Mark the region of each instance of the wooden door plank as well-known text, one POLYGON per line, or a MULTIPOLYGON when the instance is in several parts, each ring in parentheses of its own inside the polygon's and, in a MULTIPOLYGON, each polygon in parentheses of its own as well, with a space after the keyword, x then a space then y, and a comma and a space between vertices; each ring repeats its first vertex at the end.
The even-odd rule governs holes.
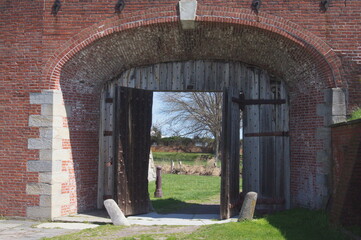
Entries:
POLYGON ((238 105, 231 100, 239 95, 239 90, 234 88, 226 88, 223 94, 223 105, 222 128, 222 155, 221 178, 221 196, 220 215, 221 219, 226 219, 232 216, 238 212, 236 205, 238 201, 239 193, 239 127, 240 118, 238 105))

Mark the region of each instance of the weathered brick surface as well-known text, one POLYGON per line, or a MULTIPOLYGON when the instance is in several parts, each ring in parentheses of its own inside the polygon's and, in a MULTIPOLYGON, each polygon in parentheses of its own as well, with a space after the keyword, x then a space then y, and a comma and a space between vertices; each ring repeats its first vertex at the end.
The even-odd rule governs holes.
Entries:
POLYGON ((196 30, 182 31, 177 14, 177 1, 126 1, 126 7, 120 16, 114 14, 114 0, 62 1, 63 5, 56 17, 50 14, 52 1, 35 0, 31 1, 19 0, 0 2, 0 142, 0 214, 25 216, 27 206, 40 206, 39 195, 26 194, 27 184, 39 183, 39 172, 28 171, 28 162, 37 161, 41 150, 28 148, 29 139, 40 139, 40 131, 32 116, 41 116, 42 102, 35 103, 29 95, 47 89, 61 89, 69 116, 63 119, 63 126, 70 129, 70 140, 62 139, 62 148, 71 150, 71 159, 63 158, 62 169, 69 177, 68 182, 62 185, 62 193, 70 195, 70 203, 61 207, 63 214, 94 208, 96 203, 98 143, 99 93, 104 83, 116 77, 126 68, 159 62, 194 59, 219 59, 240 61, 256 65, 282 77, 288 82, 291 100, 290 119, 291 141, 291 191, 294 205, 315 207, 319 194, 316 176, 320 166, 316 159, 317 152, 323 149, 324 141, 316 137, 316 129, 324 126, 322 116, 317 115, 317 105, 324 102, 322 89, 334 87, 346 88, 348 99, 348 110, 361 103, 361 1, 333 1, 329 10, 324 13, 319 12, 318 1, 279 0, 263 2, 259 15, 255 15, 250 9, 250 0, 226 1, 198 0, 196 30))
POLYGON ((357 120, 343 124, 338 124, 332 127, 333 162, 333 197, 333 199, 330 213, 331 213, 331 221, 345 225, 361 225, 361 207, 360 203, 361 195, 361 188, 359 187, 361 184, 361 120, 357 120))

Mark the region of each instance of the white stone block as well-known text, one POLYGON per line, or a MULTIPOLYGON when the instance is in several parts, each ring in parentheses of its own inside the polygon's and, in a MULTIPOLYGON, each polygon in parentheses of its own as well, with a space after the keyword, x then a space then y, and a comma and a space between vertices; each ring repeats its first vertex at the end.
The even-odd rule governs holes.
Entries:
POLYGON ((197 5, 197 1, 195 0, 180 0, 179 4, 180 18, 183 30, 184 29, 193 29, 195 28, 195 24, 197 5))
POLYGON ((27 164, 27 171, 30 172, 48 172, 52 171, 52 165, 53 165, 51 161, 28 161, 27 164))
POLYGON ((55 160, 70 160, 71 158, 71 150, 69 149, 61 149, 59 150, 53 150, 53 152, 52 159, 55 160))
POLYGON ((59 150, 63 149, 63 146, 62 139, 53 139, 52 148, 55 150, 59 150))
POLYGON ((52 199, 50 195, 41 195, 40 198, 40 206, 43 207, 51 207, 51 199, 52 199))
POLYGON ((63 117, 57 116, 53 116, 53 125, 51 126, 55 127, 59 127, 61 128, 63 127, 64 119, 63 117))
POLYGON ((40 138, 47 139, 51 140, 53 137, 53 132, 52 128, 40 128, 40 138))
POLYGON ((32 207, 27 207, 27 216, 28 218, 45 219, 51 219, 51 210, 53 210, 49 207, 44 207, 34 206, 30 206, 32 207))
POLYGON ((29 126, 32 127, 51 127, 53 123, 53 117, 49 116, 35 115, 30 115, 29 118, 29 126))
POLYGON ((35 139, 32 138, 28 139, 28 149, 50 149, 52 148, 52 144, 51 139, 47 139, 37 138, 35 139))
POLYGON ((62 105, 58 104, 54 104, 53 107, 53 115, 56 116, 66 117, 67 115, 67 113, 65 105, 61 104, 62 105))
POLYGON ((50 161, 52 160, 52 156, 53 152, 50 148, 50 150, 46 149, 41 149, 43 150, 40 150, 39 158, 41 158, 38 160, 45 161, 50 161))
POLYGON ((46 116, 53 116, 53 105, 49 104, 42 104, 41 107, 41 115, 46 116))
POLYGON ((51 91, 44 91, 41 93, 30 93, 30 104, 52 104, 53 102, 53 92, 51 91))
POLYGON ((39 174, 39 180, 41 183, 54 184, 61 184, 67 182, 69 179, 69 173, 67 172, 47 172, 49 173, 44 172, 39 174))
POLYGON ((54 128, 53 133, 54 131, 54 138, 63 139, 70 139, 70 137, 69 128, 61 127, 57 128, 54 128))
POLYGON ((46 183, 28 183, 26 187, 26 193, 30 195, 50 195, 51 193, 51 185, 46 183))

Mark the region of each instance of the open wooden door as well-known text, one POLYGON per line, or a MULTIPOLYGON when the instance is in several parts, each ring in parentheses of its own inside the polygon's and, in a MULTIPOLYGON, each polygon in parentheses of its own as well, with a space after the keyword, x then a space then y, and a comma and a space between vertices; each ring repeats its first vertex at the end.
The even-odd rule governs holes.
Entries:
POLYGON ((125 215, 134 215, 149 212, 148 176, 148 167, 150 147, 150 133, 152 118, 152 106, 153 92, 149 91, 122 87, 118 87, 116 93, 115 142, 115 155, 116 162, 115 170, 116 181, 115 179, 116 200, 119 206, 125 215))
POLYGON ((238 98, 240 92, 235 88, 229 87, 223 91, 223 104, 222 127, 221 143, 222 149, 221 184, 220 219, 226 219, 238 213, 237 204, 239 197, 239 184, 240 174, 239 170, 240 158, 240 113, 239 104, 233 101, 234 98, 238 98))
POLYGON ((258 198, 257 205, 259 210, 269 211, 278 210, 289 208, 290 195, 289 176, 289 148, 288 125, 288 108, 286 88, 284 82, 270 78, 264 71, 254 70, 247 73, 244 89, 244 98, 242 103, 244 108, 243 117, 243 174, 243 192, 253 191, 258 193, 258 198))

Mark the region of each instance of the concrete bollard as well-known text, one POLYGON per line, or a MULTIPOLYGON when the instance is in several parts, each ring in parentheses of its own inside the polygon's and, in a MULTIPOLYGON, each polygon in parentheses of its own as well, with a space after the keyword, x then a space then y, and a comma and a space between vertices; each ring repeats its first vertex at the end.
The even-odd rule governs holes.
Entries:
POLYGON ((117 226, 121 225, 126 226, 130 226, 130 224, 124 215, 119 207, 113 199, 108 199, 104 201, 104 205, 108 213, 111 218, 113 225, 117 225, 117 226))
POLYGON ((156 189, 154 193, 154 197, 158 198, 162 198, 163 195, 162 190, 162 183, 161 172, 162 168, 159 166, 157 166, 156 171, 156 189))
POLYGON ((255 192, 248 192, 246 195, 239 215, 238 222, 246 220, 252 220, 254 215, 255 208, 257 200, 257 193, 255 192))

